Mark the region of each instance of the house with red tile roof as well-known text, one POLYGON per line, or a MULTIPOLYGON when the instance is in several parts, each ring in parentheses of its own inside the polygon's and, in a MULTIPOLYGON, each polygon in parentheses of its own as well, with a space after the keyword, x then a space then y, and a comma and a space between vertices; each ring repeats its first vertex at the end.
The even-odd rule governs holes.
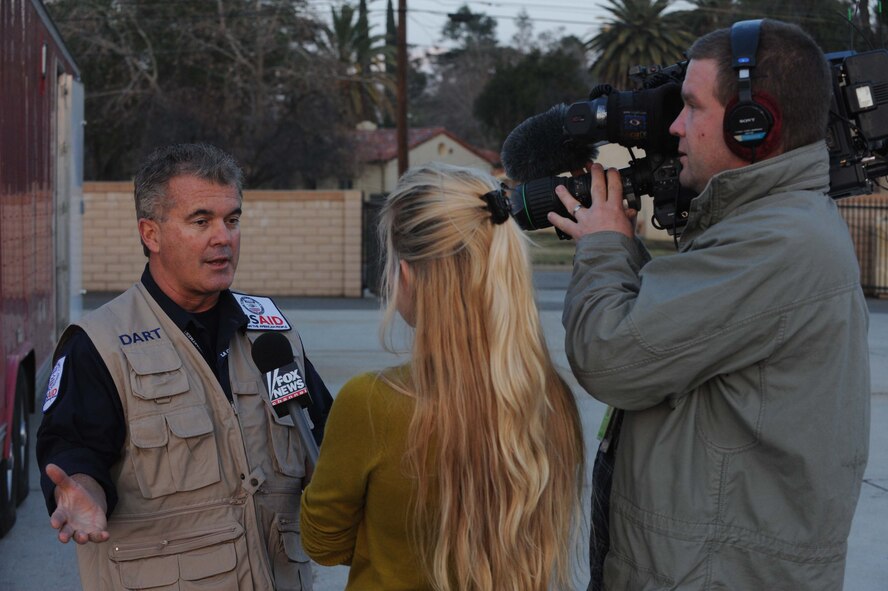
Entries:
MULTIPOLYGON (((423 127, 408 129, 408 166, 412 167, 432 161, 440 161, 456 165, 474 167, 498 176, 502 171, 499 153, 471 145, 443 127, 423 127)), ((369 126, 361 126, 353 132, 356 155, 361 172, 351 188, 361 190, 366 194, 386 193, 392 190, 398 180, 398 164, 397 133, 396 129, 380 129, 369 126)))

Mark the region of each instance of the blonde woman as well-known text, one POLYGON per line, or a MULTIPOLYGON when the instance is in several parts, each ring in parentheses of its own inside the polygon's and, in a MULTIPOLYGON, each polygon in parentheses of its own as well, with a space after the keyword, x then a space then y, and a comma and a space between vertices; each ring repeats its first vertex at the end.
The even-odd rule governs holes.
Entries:
POLYGON ((409 170, 381 210, 380 233, 386 251, 384 332, 398 312, 414 330, 410 363, 404 366, 355 377, 344 386, 332 407, 315 473, 302 498, 302 540, 307 553, 321 565, 351 564, 347 589, 432 589, 445 591, 502 590, 529 591, 568 588, 579 507, 583 454, 580 420, 572 394, 557 373, 547 352, 534 299, 525 237, 508 215, 507 201, 494 178, 475 170, 436 164, 409 170))

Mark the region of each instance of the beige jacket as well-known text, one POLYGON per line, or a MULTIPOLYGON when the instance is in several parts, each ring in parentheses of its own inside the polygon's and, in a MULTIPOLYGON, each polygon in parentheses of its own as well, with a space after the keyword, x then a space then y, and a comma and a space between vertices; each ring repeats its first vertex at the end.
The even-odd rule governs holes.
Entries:
MULTIPOLYGON (((107 527, 112 535, 107 543, 77 546, 83 589, 154 589, 311 590, 311 567, 299 540, 299 509, 306 454, 290 418, 276 419, 262 385, 262 376, 251 360, 251 340, 262 333, 236 333, 231 342, 229 365, 234 402, 230 403, 200 354, 140 283, 79 322, 98 350, 117 386, 128 427, 122 458, 113 472, 120 499, 107 527), (136 333, 152 336, 123 346, 119 335, 136 333)), ((302 361, 302 347, 296 330, 288 332, 298 361, 302 361)))

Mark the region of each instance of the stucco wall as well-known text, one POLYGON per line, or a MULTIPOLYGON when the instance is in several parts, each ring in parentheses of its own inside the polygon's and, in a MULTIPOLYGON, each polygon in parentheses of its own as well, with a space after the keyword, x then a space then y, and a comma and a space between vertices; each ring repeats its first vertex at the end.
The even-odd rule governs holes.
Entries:
MULTIPOLYGON (((241 231, 241 254, 233 289, 259 295, 360 297, 362 293, 361 213, 362 201, 360 191, 245 191, 241 231)), ((122 291, 137 281, 146 262, 138 237, 131 182, 86 182, 84 186, 83 249, 83 288, 88 291, 122 291)))

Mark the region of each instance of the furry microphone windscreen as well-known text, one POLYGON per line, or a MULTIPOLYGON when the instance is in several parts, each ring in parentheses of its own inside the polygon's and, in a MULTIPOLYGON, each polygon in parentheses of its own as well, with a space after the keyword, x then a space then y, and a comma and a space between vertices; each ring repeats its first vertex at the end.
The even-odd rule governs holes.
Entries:
POLYGON ((524 183, 536 179, 556 175, 581 169, 598 154, 597 149, 588 145, 571 141, 564 132, 563 124, 568 105, 559 104, 540 114, 530 117, 514 128, 502 145, 501 159, 507 174, 511 179, 524 183))

